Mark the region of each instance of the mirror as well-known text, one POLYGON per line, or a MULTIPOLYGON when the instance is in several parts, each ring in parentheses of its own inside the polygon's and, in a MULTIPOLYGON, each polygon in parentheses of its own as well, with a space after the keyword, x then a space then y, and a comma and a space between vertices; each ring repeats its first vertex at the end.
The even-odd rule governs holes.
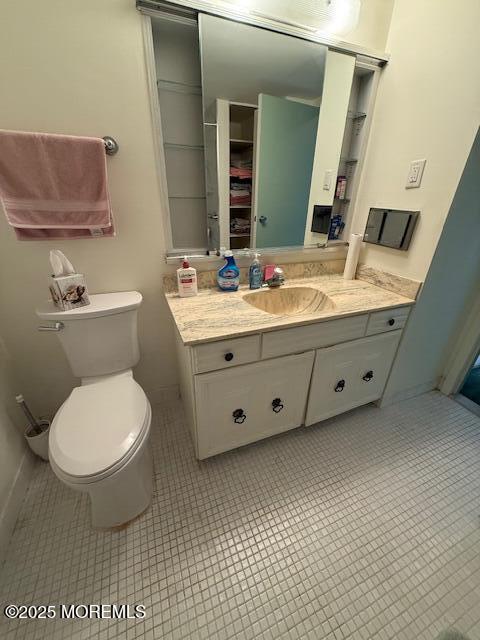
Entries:
POLYGON ((153 19, 153 34, 169 203, 169 217, 173 249, 187 253, 226 248, 236 249, 317 246, 325 246, 329 238, 338 237, 342 227, 342 214, 349 201, 347 168, 356 166, 348 158, 356 134, 351 127, 357 116, 347 117, 353 113, 355 56, 328 50, 324 45, 215 16, 199 14, 197 19, 177 20, 167 16, 153 19))
MULTIPOLYGON (((325 46, 213 16, 200 14, 199 22, 204 123, 217 128, 217 155, 209 153, 206 139, 206 155, 217 160, 218 184, 218 218, 207 218, 209 246, 213 250, 220 245, 232 248, 300 246, 304 244, 307 215, 327 50, 325 46)), ((215 190, 207 194, 207 209, 213 211, 215 204, 208 201, 217 197, 215 190)))

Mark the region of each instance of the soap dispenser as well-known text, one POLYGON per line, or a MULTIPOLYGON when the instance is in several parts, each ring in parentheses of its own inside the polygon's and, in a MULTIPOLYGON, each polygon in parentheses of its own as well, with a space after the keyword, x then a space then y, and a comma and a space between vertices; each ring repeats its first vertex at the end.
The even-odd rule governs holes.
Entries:
POLYGON ((263 280, 263 273, 261 264, 259 260, 259 254, 255 252, 254 258, 249 268, 249 289, 257 289, 261 288, 263 280))
POLYGON ((177 273, 178 293, 180 297, 189 297, 197 295, 198 292, 196 268, 190 267, 187 257, 185 255, 181 268, 177 269, 177 273))

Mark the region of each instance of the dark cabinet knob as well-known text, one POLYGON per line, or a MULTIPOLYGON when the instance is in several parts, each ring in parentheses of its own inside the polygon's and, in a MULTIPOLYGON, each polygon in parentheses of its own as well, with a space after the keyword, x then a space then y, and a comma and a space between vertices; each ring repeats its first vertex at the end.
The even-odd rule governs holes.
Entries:
POLYGON ((275 413, 279 413, 284 407, 284 405, 281 400, 280 398, 275 398, 272 402, 272 409, 275 413))
POLYGON ((392 318, 388 320, 388 325, 393 326, 395 324, 395 320, 396 319, 392 318))
POLYGON ((237 409, 233 411, 232 415, 234 419, 234 422, 238 424, 242 424, 246 419, 246 415, 243 410, 244 409, 237 409))
POLYGON ((371 381, 373 379, 374 375, 373 371, 371 370, 366 372, 362 379, 367 382, 371 381))
POLYGON ((344 390, 345 386, 345 381, 346 380, 342 379, 338 381, 334 389, 336 393, 337 392, 341 392, 344 390))
POLYGON ((234 354, 232 352, 228 352, 224 355, 224 359, 228 362, 232 361, 234 357, 234 354))

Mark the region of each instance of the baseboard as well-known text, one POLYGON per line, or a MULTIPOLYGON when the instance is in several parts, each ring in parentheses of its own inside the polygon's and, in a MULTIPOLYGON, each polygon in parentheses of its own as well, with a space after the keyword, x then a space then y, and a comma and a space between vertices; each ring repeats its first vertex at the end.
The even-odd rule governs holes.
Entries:
POLYGON ((179 391, 179 385, 177 384, 175 385, 171 385, 159 388, 155 390, 146 391, 146 394, 149 400, 152 405, 161 404, 165 405, 170 404, 177 402, 180 396, 179 391))
POLYGON ((23 456, 12 484, 6 503, 0 516, 0 566, 2 563, 17 520, 23 501, 31 479, 35 463, 35 459, 29 450, 26 449, 23 456))
POLYGON ((452 396, 454 400, 466 408, 471 412, 480 417, 480 406, 468 398, 459 393, 452 396))
POLYGON ((377 405, 380 407, 386 407, 391 405, 423 394, 438 388, 439 383, 439 379, 437 378, 421 384, 392 394, 386 394, 378 401, 377 405))

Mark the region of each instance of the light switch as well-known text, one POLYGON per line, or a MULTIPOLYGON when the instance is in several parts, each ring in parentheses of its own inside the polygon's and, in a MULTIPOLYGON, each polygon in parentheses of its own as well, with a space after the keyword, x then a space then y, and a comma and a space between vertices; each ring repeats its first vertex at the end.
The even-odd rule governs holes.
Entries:
POLYGON ((323 189, 326 190, 330 190, 332 181, 332 174, 333 174, 332 170, 326 170, 324 176, 323 189))
POLYGON ((419 160, 415 160, 411 162, 406 184, 406 189, 412 188, 416 188, 420 187, 426 161, 426 159, 421 159, 419 160))

